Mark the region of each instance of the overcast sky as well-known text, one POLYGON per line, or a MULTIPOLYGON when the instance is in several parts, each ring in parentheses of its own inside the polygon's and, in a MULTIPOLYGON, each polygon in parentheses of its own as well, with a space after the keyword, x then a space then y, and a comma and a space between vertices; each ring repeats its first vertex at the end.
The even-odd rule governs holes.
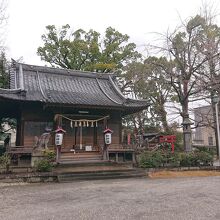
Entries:
MULTIPOLYGON (((153 40, 152 35, 153 32, 165 32, 168 28, 173 30, 180 22, 180 16, 183 20, 196 14, 199 10, 202 4, 202 0, 108 0, 110 1, 102 0, 8 0, 8 9, 9 19, 7 29, 7 40, 6 44, 8 49, 9 56, 15 59, 22 57, 25 63, 34 64, 44 64, 36 54, 37 48, 42 45, 41 36, 45 31, 45 26, 51 24, 59 26, 69 23, 74 30, 81 28, 86 30, 93 29, 103 34, 107 27, 111 26, 122 33, 127 34, 131 37, 131 41, 136 43, 140 51, 143 47, 142 46, 153 40)), ((217 0, 209 0, 208 2, 215 5, 215 9, 219 7, 217 0)))

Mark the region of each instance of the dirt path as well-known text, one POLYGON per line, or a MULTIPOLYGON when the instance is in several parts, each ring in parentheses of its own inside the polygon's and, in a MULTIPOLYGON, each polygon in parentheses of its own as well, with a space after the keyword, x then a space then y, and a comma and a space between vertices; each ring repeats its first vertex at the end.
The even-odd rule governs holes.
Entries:
MULTIPOLYGON (((220 195, 220 176, 210 176, 208 177, 194 177, 158 179, 141 178, 141 179, 108 180, 92 181, 82 181, 66 183, 35 184, 7 186, 0 187, 0 220, 69 220, 73 219, 82 220, 174 220, 220 220, 220 205, 219 201, 220 195)), ((185 174, 190 172, 184 172, 185 174)))
POLYGON ((218 171, 159 171, 157 172, 153 172, 149 174, 149 177, 154 179, 157 178, 167 178, 184 177, 199 177, 216 176, 220 176, 220 172, 218 171))

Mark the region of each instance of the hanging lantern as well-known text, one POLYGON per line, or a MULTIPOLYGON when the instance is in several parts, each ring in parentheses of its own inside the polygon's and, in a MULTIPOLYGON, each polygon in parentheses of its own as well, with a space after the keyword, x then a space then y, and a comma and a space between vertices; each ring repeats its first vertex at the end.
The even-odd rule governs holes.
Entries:
POLYGON ((83 121, 83 127, 86 127, 86 121, 83 121))
POLYGON ((98 127, 98 122, 96 120, 96 127, 98 127))
POLYGON ((89 127, 89 121, 87 121, 87 127, 89 127))
POLYGON ((91 127, 94 127, 94 122, 92 121, 91 123, 91 127))
POLYGON ((80 128, 82 126, 82 122, 80 120, 79 125, 80 128))
POLYGON ((73 121, 71 119, 70 123, 70 127, 73 128, 73 121))
POLYGON ((78 125, 77 121, 75 121, 74 126, 74 127, 78 127, 78 125))

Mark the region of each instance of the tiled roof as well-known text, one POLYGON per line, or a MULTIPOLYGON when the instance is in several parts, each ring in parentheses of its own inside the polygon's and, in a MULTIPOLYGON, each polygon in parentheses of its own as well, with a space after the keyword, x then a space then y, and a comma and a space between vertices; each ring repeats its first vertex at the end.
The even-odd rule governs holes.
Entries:
POLYGON ((38 101, 50 104, 65 104, 79 106, 97 106, 117 108, 131 108, 144 109, 149 105, 145 100, 139 101, 141 100, 126 99, 117 87, 112 79, 112 75, 109 74, 86 72, 63 69, 23 64, 14 62, 10 75, 10 89, 6 90, 0 89, 0 97, 9 99, 25 101, 38 101))

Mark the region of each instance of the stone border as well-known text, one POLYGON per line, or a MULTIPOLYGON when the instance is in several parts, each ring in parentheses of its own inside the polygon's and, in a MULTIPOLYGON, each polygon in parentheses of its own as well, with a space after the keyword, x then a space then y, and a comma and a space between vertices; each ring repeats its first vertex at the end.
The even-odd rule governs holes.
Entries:
POLYGON ((53 173, 47 172, 49 173, 37 173, 19 174, 0 174, 0 182, 8 183, 21 182, 33 183, 48 182, 58 182, 58 175, 53 173))
POLYGON ((141 168, 148 172, 166 171, 196 171, 201 170, 220 171, 220 166, 203 166, 199 167, 169 167, 153 168, 141 168))
MULTIPOLYGON (((31 183, 50 182, 59 182, 59 176, 62 175, 71 175, 74 173, 68 173, 44 172, 35 172, 33 173, 24 173, 18 174, 20 173, 6 174, 0 174, 0 183, 22 183, 20 182, 27 183, 31 183)), ((136 168, 138 169, 146 172, 146 173, 148 177, 149 173, 161 171, 194 171, 203 170, 216 171, 220 171, 220 166, 205 166, 203 167, 178 167, 170 168, 172 167, 162 168, 136 168)))

